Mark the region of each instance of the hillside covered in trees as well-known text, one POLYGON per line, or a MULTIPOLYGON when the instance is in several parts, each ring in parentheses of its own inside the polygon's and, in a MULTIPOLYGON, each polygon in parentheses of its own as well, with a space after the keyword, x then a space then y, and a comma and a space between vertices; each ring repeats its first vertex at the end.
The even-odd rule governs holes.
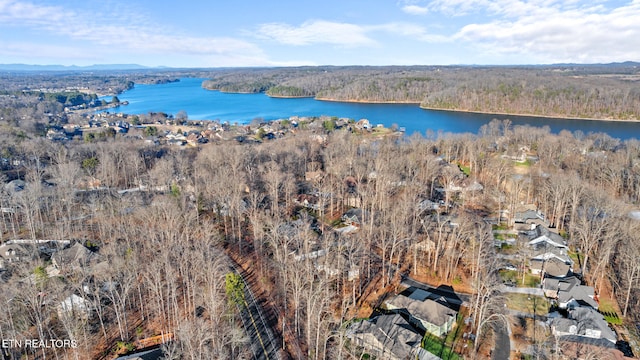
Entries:
POLYGON ((323 100, 369 102, 390 102, 415 103, 428 108, 451 110, 577 118, 640 120, 640 70, 636 63, 603 65, 578 65, 495 67, 450 66, 328 67, 277 68, 255 69, 224 69, 211 73, 211 79, 204 82, 203 88, 231 92, 264 92, 270 96, 283 97, 313 97, 323 100))

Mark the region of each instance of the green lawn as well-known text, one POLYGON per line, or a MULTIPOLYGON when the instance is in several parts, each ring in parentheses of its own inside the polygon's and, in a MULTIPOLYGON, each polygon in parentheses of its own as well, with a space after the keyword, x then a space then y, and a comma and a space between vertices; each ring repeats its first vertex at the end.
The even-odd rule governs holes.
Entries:
POLYGON ((525 274, 525 280, 523 285, 521 281, 518 286, 519 287, 537 287, 540 283, 540 278, 538 275, 534 275, 530 274, 526 273, 528 274, 525 274))
POLYGON ((513 270, 499 270, 499 275, 502 281, 505 282, 514 283, 518 283, 519 277, 518 272, 513 270))
POLYGON ((457 164, 459 168, 467 177, 470 176, 471 172, 470 167, 462 165, 461 163, 457 163, 457 164))
POLYGON ((581 263, 582 255, 576 252, 572 251, 568 251, 568 256, 573 260, 576 265, 580 265, 581 263))
POLYGON ((437 337, 431 334, 427 333, 423 339, 422 343, 422 347, 434 355, 438 356, 444 360, 462 360, 462 357, 456 353, 452 351, 450 347, 446 345, 443 339, 437 337))
POLYGON ((530 274, 529 273, 525 274, 524 285, 521 276, 518 271, 510 270, 500 270, 499 275, 502 281, 505 282, 514 284, 518 287, 536 287, 540 284, 540 280, 539 276, 530 274))
POLYGON ((526 167, 528 167, 532 165, 534 163, 529 159, 527 159, 523 162, 515 162, 515 166, 526 167))
POLYGON ((535 296, 526 294, 508 293, 506 295, 507 301, 506 303, 508 308, 514 310, 534 314, 534 300, 535 302, 535 313, 540 315, 549 313, 549 303, 547 299, 543 297, 535 296))
POLYGON ((621 325, 623 322, 622 318, 617 314, 616 308, 612 302, 608 299, 600 299, 599 304, 599 311, 604 317, 607 322, 611 324, 617 325, 621 325))

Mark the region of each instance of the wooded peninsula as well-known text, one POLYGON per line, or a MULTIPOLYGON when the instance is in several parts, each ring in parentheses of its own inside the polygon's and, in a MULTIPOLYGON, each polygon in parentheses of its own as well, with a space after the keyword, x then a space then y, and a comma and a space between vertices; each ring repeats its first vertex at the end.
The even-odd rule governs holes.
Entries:
POLYGON ((234 92, 253 93, 262 92, 275 97, 314 97, 321 100, 360 102, 416 103, 425 108, 503 114, 618 120, 640 120, 640 69, 636 62, 604 65, 495 66, 397 66, 377 67, 359 66, 337 67, 332 66, 316 67, 244 69, 223 69, 211 74, 211 78, 202 84, 206 89, 234 92))

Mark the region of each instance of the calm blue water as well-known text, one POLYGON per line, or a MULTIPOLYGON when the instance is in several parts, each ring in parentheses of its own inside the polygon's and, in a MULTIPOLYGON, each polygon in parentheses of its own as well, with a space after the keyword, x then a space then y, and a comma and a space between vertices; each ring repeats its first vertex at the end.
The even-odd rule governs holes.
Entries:
POLYGON ((579 130, 586 134, 593 132, 602 132, 619 139, 640 138, 640 123, 559 119, 437 111, 420 109, 417 105, 393 104, 367 104, 318 101, 311 98, 291 99, 271 98, 263 94, 232 94, 206 90, 201 87, 203 79, 185 78, 179 82, 157 85, 138 85, 118 96, 121 101, 128 101, 129 105, 111 109, 110 112, 124 112, 130 114, 145 114, 151 112, 163 112, 174 115, 180 111, 186 111, 190 120, 212 120, 227 121, 231 123, 248 123, 257 118, 268 120, 287 118, 294 115, 301 116, 314 116, 327 115, 357 119, 367 118, 372 124, 397 125, 406 129, 407 134, 418 132, 425 135, 428 130, 435 132, 469 133, 478 133, 479 128, 493 119, 510 119, 514 125, 548 126, 554 134, 564 130, 574 131, 579 130))

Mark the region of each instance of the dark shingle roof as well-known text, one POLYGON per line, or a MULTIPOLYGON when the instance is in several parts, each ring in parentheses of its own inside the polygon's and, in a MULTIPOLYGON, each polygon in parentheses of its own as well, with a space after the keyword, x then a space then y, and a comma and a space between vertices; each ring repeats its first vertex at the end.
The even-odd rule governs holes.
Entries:
POLYGON ((372 336, 386 351, 390 351, 397 359, 405 359, 412 358, 413 350, 419 347, 422 340, 422 336, 399 314, 381 315, 372 319, 360 322, 353 325, 348 332, 348 336, 352 338, 360 338, 366 341, 366 335, 372 336))

